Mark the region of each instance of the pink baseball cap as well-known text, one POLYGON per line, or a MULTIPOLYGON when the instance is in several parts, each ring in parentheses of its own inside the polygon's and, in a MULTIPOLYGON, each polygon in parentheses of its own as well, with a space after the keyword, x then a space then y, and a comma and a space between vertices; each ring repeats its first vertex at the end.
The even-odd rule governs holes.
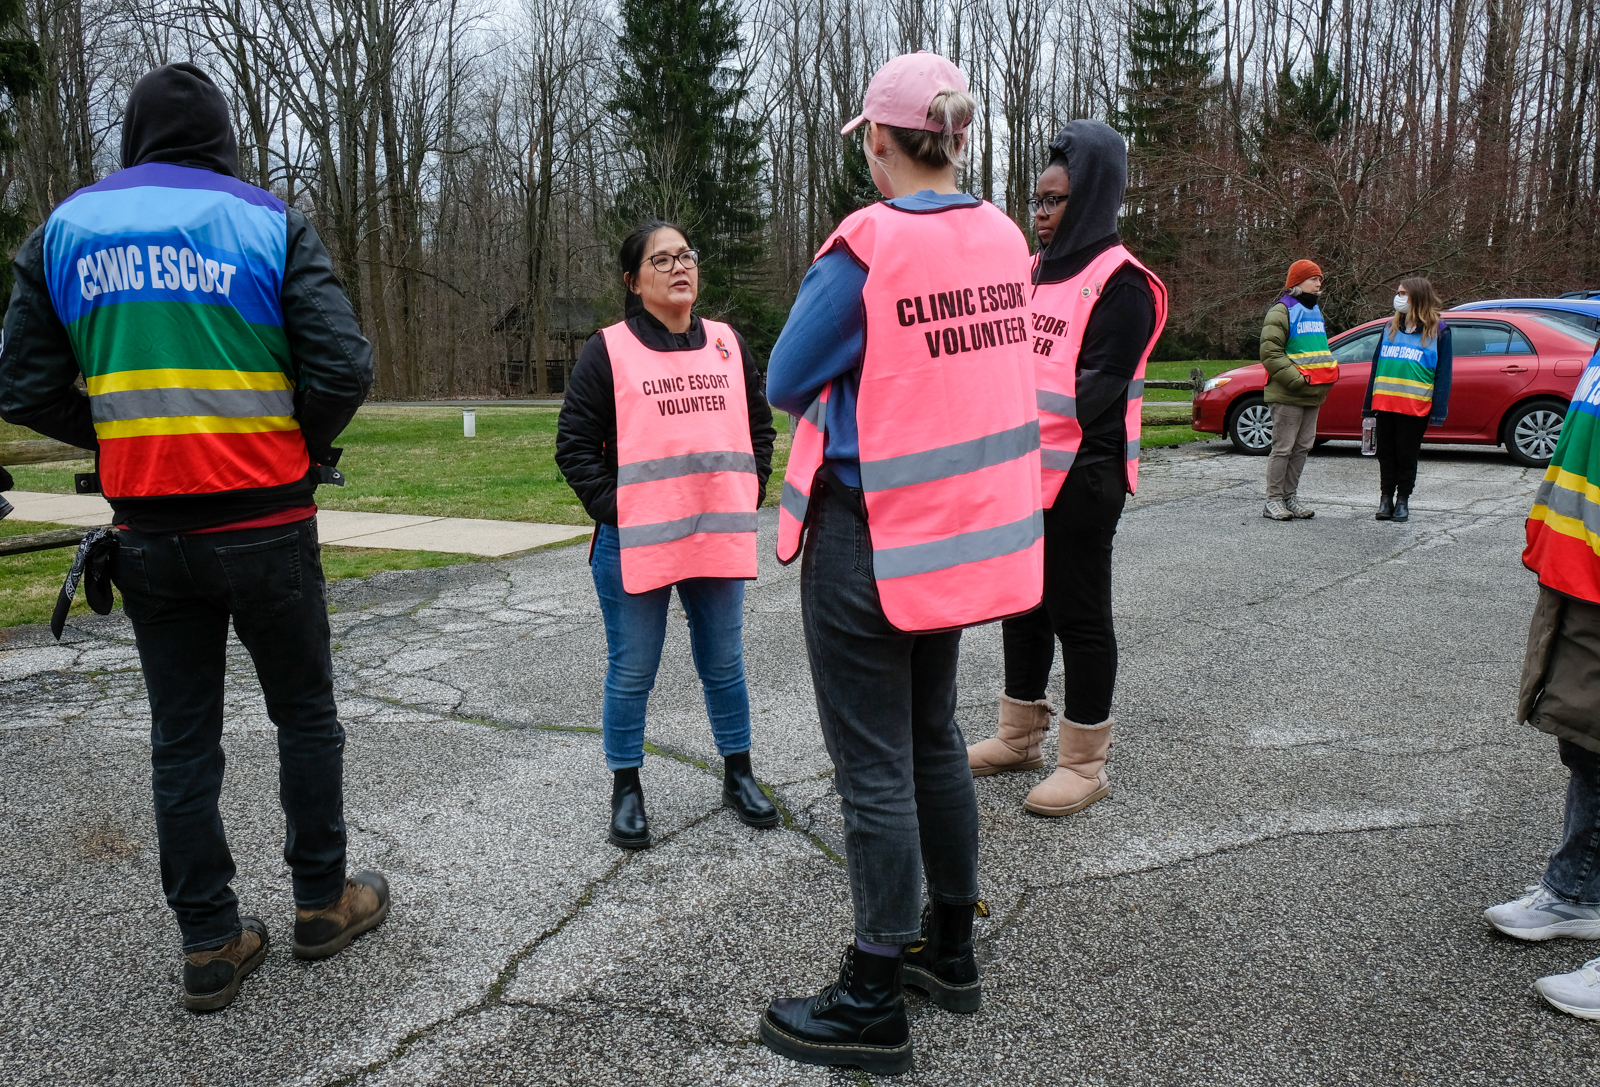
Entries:
POLYGON ((943 56, 925 51, 898 56, 887 62, 875 73, 867 89, 862 113, 841 129, 841 134, 847 134, 868 120, 900 128, 941 131, 941 125, 927 117, 929 106, 939 93, 946 90, 968 91, 968 81, 960 69, 943 56))

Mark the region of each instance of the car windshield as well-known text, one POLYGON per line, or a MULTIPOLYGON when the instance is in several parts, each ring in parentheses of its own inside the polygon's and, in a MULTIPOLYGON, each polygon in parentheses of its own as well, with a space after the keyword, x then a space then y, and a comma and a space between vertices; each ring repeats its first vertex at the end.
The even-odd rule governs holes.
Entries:
POLYGON ((1584 344, 1586 350, 1592 353, 1600 339, 1600 334, 1567 321, 1553 313, 1530 314, 1523 314, 1545 326, 1584 344))

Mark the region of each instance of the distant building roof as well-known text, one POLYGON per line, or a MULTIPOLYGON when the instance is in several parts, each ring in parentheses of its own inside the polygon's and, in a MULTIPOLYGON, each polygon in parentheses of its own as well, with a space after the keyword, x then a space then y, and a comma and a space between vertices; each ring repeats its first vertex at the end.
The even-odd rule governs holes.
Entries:
MULTIPOLYGON (((598 304, 592 300, 558 296, 547 300, 547 331, 587 334, 592 333, 600 323, 598 304)), ((531 325, 532 310, 521 301, 510 306, 494 323, 493 332, 524 331, 531 325)))

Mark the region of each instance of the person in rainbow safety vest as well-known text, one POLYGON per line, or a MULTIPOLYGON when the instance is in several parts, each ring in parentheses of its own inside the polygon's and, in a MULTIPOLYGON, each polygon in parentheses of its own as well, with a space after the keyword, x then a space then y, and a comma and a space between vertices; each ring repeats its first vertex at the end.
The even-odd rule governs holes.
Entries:
POLYGON ((1056 716, 1046 691, 1058 639, 1062 649, 1063 695, 1056 769, 1028 793, 1023 807, 1037 815, 1056 817, 1080 811, 1111 794, 1107 769, 1118 658, 1112 607, 1113 541, 1125 502, 1136 481, 1144 366, 1166 322, 1166 288, 1123 246, 1115 225, 1126 192, 1127 152, 1124 137, 1100 121, 1074 120, 1051 142, 1051 164, 1039 175, 1033 200, 1035 230, 1042 245, 1033 273, 1031 318, 1045 474, 1045 602, 1029 614, 1003 620, 1004 680, 996 735, 967 748, 975 777, 1043 767, 1042 741, 1056 716))
POLYGON ((181 932, 183 1004, 197 1013, 225 1007, 265 957, 269 936, 260 918, 241 915, 231 883, 236 872, 217 805, 223 779, 224 684, 229 624, 250 654, 278 737, 281 799, 295 906, 293 953, 307 960, 331 956, 387 917, 390 891, 377 871, 347 876, 343 784, 344 735, 335 703, 328 617, 313 498, 318 482, 338 482, 334 442, 364 399, 372 379, 371 352, 325 250, 306 217, 271 193, 238 180, 239 161, 228 100, 200 68, 180 62, 144 75, 130 94, 123 122, 120 171, 69 195, 20 247, 0 358, 0 417, 96 453, 98 475, 119 532, 111 573, 135 635, 152 715, 152 777, 162 885, 181 932))
POLYGON ((1393 300, 1395 313, 1376 345, 1362 415, 1376 418, 1376 452, 1380 473, 1380 504, 1374 519, 1402 523, 1409 521, 1409 498, 1414 489, 1422 440, 1428 427, 1441 425, 1446 420, 1452 382, 1453 360, 1452 331, 1439 316, 1442 306, 1429 280, 1420 276, 1401 280, 1393 300))
POLYGON ((1324 273, 1313 261, 1302 259, 1293 262, 1285 278, 1285 294, 1268 309, 1260 337, 1260 359, 1269 377, 1262 396, 1273 418, 1273 439, 1267 466, 1267 500, 1262 516, 1277 521, 1312 518, 1316 511, 1299 501, 1297 490, 1304 466, 1315 440, 1318 413, 1337 375, 1337 364, 1328 345, 1325 324, 1319 303, 1324 273))
POLYGON ((901 985, 916 986, 946 1011, 977 1012, 983 993, 973 945, 973 919, 979 914, 977 798, 956 716, 956 678, 962 627, 1032 610, 1043 593, 1043 555, 1038 416, 1030 351, 1027 242, 1003 211, 960 190, 955 175, 977 107, 961 70, 941 56, 921 51, 891 60, 874 75, 851 131, 867 121, 863 145, 877 188, 886 198, 847 216, 817 253, 770 360, 768 396, 793 419, 794 436, 780 506, 778 558, 801 563, 801 608, 821 730, 832 762, 844 820, 855 937, 843 955, 837 979, 814 995, 773 999, 760 1019, 758 1036, 774 1051, 810 1065, 851 1064, 871 1073, 898 1074, 911 1066, 913 1042, 901 985))
MULTIPOLYGON (((1559 757, 1569 771, 1562 835, 1540 879, 1519 898, 1485 910, 1485 917, 1495 929, 1520 939, 1539 941, 1555 938, 1600 939, 1600 354, 1597 350, 1579 380, 1555 451, 1538 490, 1526 526, 1524 564, 1538 576, 1538 595, 1530 627, 1516 713, 1517 719, 1556 738, 1559 757)), ((1556 1008, 1582 1018, 1600 1021, 1600 957, 1570 973, 1538 978, 1535 991, 1556 1008)))
POLYGON ((605 625, 608 653, 601 722, 604 757, 613 777, 609 841, 622 849, 645 849, 652 842, 641 783, 647 708, 660 663, 673 591, 686 613, 691 645, 717 752, 723 758, 723 801, 746 826, 775 827, 781 816, 752 773, 750 705, 742 652, 744 581, 756 577, 756 516, 765 494, 776 433, 753 354, 732 327, 692 313, 699 286, 698 255, 677 225, 652 220, 631 231, 618 252, 626 299, 624 320, 592 335, 579 355, 559 418, 555 461, 596 525, 590 563, 605 625))

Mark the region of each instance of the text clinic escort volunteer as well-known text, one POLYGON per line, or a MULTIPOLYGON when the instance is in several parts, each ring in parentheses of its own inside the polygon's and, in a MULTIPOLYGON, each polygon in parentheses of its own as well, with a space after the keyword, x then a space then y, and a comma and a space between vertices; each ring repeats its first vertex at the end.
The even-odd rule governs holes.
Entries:
MULTIPOLYGON (((1027 293, 1021 283, 1003 283, 899 299, 896 304, 898 323, 904 327, 1026 307, 1029 303, 1027 293)), ((979 350, 1001 343, 1010 344, 1025 341, 1029 336, 1024 317, 982 322, 924 333, 930 357, 953 354, 979 350), (969 328, 973 333, 970 344, 966 335, 969 328)))
MULTIPOLYGON (((681 393, 687 389, 692 391, 730 387, 727 375, 707 373, 678 376, 647 380, 640 384, 644 395, 651 397, 681 393)), ((726 411, 726 398, 718 395, 706 395, 680 398, 656 402, 661 416, 686 414, 703 411, 726 411)))

